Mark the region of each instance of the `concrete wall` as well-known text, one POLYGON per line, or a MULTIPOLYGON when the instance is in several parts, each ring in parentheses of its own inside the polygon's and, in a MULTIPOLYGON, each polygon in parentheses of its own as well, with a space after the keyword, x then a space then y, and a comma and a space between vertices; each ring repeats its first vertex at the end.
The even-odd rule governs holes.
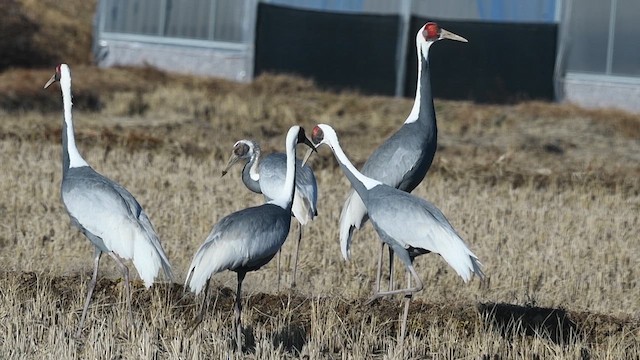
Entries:
POLYGON ((564 101, 570 102, 588 108, 615 108, 636 113, 640 113, 640 80, 635 79, 623 78, 617 79, 609 77, 587 76, 582 75, 574 76, 568 73, 564 81, 564 101))

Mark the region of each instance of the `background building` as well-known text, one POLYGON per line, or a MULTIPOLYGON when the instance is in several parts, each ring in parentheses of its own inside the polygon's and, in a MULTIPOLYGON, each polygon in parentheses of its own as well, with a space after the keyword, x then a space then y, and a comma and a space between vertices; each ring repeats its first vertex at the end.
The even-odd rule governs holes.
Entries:
POLYGON ((248 81, 263 72, 286 72, 313 78, 320 86, 335 89, 353 89, 366 93, 412 95, 415 84, 415 32, 426 20, 436 20, 440 25, 469 39, 469 44, 441 43, 432 52, 434 92, 439 97, 487 102, 511 102, 530 99, 567 100, 591 107, 615 107, 640 112, 640 46, 635 45, 634 14, 640 13, 640 2, 633 0, 532 0, 527 2, 512 0, 270 0, 100 0, 96 16, 94 53, 100 66, 149 64, 166 70, 248 81))

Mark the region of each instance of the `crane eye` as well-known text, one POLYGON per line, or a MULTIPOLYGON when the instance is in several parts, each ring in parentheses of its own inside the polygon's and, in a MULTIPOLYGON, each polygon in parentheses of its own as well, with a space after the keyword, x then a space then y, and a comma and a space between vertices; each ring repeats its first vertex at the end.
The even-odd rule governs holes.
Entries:
POLYGON ((234 154, 237 156, 242 156, 246 155, 249 151, 249 147, 248 145, 244 143, 239 143, 234 149, 234 154))

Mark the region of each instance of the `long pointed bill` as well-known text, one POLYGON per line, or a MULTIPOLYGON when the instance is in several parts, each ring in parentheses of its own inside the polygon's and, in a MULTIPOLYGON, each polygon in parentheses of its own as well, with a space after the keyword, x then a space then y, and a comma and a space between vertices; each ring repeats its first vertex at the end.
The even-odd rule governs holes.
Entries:
POLYGON ((240 157, 239 157, 234 154, 232 154, 228 161, 227 165, 222 172, 222 173, 221 177, 225 176, 228 172, 228 171, 235 163, 239 161, 240 157))
POLYGON ((469 41, 463 37, 453 33, 444 29, 441 29, 440 36, 441 39, 448 39, 456 41, 465 42, 465 43, 469 41))
POLYGON ((311 147, 313 148, 308 149, 304 157, 302 162, 302 166, 305 166, 306 163, 309 159, 312 154, 318 151, 314 148, 316 147, 311 147))
POLYGON ((44 86, 44 89, 48 88, 50 85, 56 81, 56 74, 54 74, 46 83, 44 86))
POLYGON ((305 135, 304 141, 303 143, 309 147, 311 152, 317 152, 316 147, 310 139, 308 139, 305 135))

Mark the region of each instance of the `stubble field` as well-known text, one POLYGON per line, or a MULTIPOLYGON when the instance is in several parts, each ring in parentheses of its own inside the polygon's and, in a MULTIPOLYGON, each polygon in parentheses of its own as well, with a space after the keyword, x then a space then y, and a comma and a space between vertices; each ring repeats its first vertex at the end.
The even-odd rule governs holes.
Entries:
MULTIPOLYGON (((310 160, 319 182, 319 217, 304 229, 297 289, 288 288, 294 242, 286 242, 282 251, 284 279, 278 292, 274 261, 245 279, 243 315, 245 350, 241 356, 234 353, 232 308, 236 277, 229 272, 214 276, 210 310, 201 326, 188 338, 188 326, 201 302, 181 287, 189 261, 216 221, 228 213, 264 201, 241 184, 239 166, 223 178, 219 177, 236 139, 258 139, 265 151, 283 151, 285 131, 295 123, 310 129, 318 122, 333 124, 347 153, 357 165, 402 123, 411 105, 411 100, 321 92, 308 81, 282 76, 263 76, 249 86, 166 74, 150 69, 101 69, 72 65, 77 142, 86 160, 98 171, 126 186, 145 208, 159 234, 176 274, 175 283, 160 283, 145 291, 132 266, 135 328, 127 324, 122 283, 113 261, 105 256, 82 340, 72 338, 92 269, 92 244, 71 226, 60 200, 60 134, 62 117, 59 87, 40 89, 54 69, 6 71, 0 75, 0 142, 1 152, 0 211, 3 221, 0 230, 0 358, 273 358, 349 359, 372 358, 509 358, 604 359, 640 357, 640 237, 640 117, 614 111, 587 111, 568 105, 530 103, 508 106, 477 105, 465 102, 436 101, 440 145, 431 171, 414 193, 436 203, 482 261, 488 280, 464 283, 437 255, 419 256, 415 265, 426 286, 413 300, 404 347, 397 344, 401 297, 363 305, 372 290, 380 243, 370 224, 355 236, 350 263, 341 259, 336 226, 348 184, 327 148, 310 160)), ((397 264, 396 279, 403 279, 403 269, 397 264)))

